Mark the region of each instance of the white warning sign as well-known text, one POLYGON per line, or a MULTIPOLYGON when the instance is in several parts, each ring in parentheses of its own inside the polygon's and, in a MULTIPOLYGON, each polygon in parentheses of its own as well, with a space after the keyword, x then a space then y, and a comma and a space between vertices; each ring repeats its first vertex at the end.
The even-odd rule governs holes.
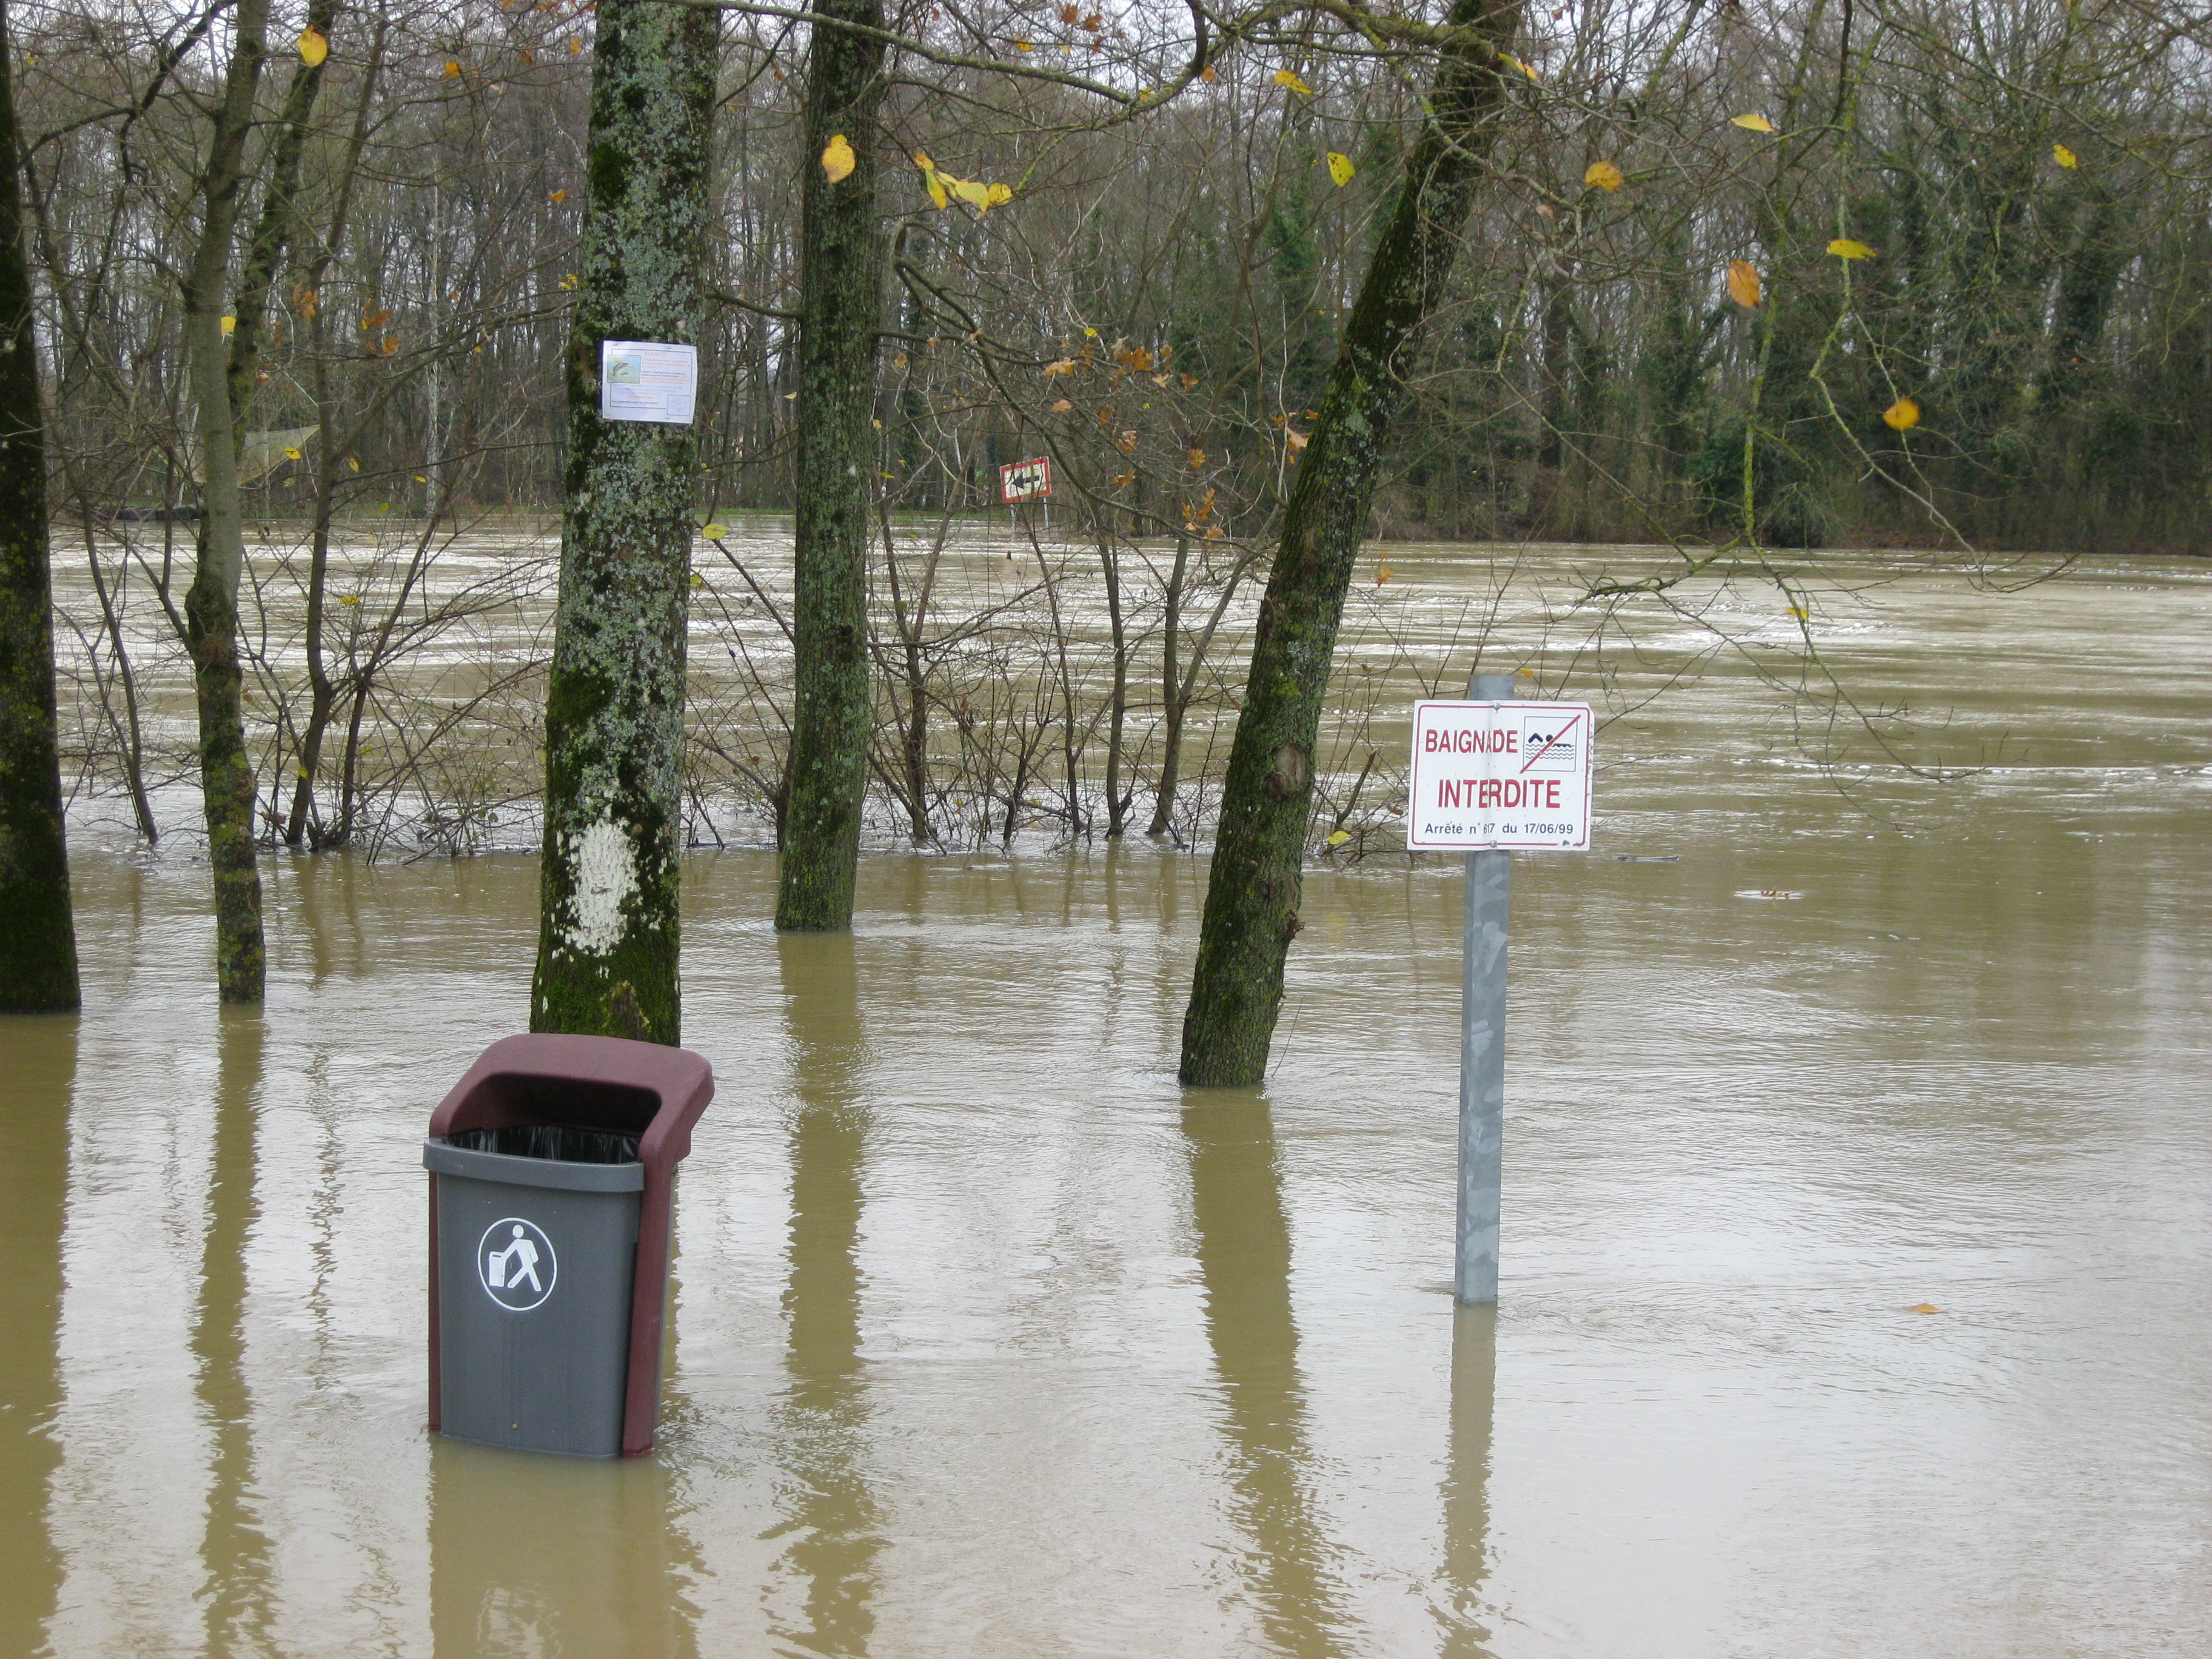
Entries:
POLYGON ((1582 850, 1589 846, 1593 713, 1588 706, 1556 702, 1484 702, 1424 699, 1415 703, 1407 844, 1413 850, 1582 850))

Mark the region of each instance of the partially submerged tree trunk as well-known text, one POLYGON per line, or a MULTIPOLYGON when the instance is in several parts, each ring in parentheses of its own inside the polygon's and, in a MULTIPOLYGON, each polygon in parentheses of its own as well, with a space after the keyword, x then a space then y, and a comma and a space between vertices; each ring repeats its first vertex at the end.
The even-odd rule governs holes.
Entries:
POLYGON ((696 441, 690 425, 608 421, 599 415, 602 343, 610 339, 690 343, 697 339, 718 33, 716 12, 643 0, 601 0, 587 139, 588 195, 580 291, 566 349, 569 441, 560 589, 546 713, 547 775, 539 947, 532 993, 531 1029, 677 1042, 680 1036, 678 861, 680 850, 682 729, 696 441))
POLYGON ((1313 792, 1313 758, 1341 612, 1393 417, 1402 398, 1396 360, 1442 298, 1479 187, 1486 156, 1515 68, 1500 58, 1518 23, 1519 0, 1455 0, 1449 21, 1461 30, 1443 50, 1425 131, 1407 155, 1398 195, 1349 318, 1286 511, 1282 538, 1256 624, 1252 665, 1228 767, 1179 1071, 1186 1085, 1250 1085, 1262 1079, 1279 1009, 1287 950, 1299 928, 1300 868, 1313 792))
POLYGON ((879 504, 879 516, 886 552, 886 574, 901 658, 899 686, 906 702, 900 719, 902 738, 900 784, 914 844, 927 845, 936 839, 928 820, 928 713, 927 664, 924 651, 924 634, 936 578, 950 528, 951 509, 943 510, 917 589, 910 599, 904 592, 893 526, 888 510, 879 504))
POLYGON ((1170 832, 1179 780, 1182 730, 1187 700, 1182 694, 1184 676, 1179 672, 1177 658, 1179 624, 1189 545, 1188 537, 1177 536, 1173 570, 1165 586, 1163 635, 1163 754, 1153 815, 1146 834, 1155 839, 1170 832))
POLYGON ((203 212, 198 240, 183 284, 185 350, 197 415, 203 483, 196 568, 185 599, 186 641, 192 663, 198 717, 200 775, 214 887, 218 990, 222 1001, 258 1001, 263 994, 265 961, 253 835, 254 786, 243 728, 242 679, 237 642, 237 599, 244 563, 241 507, 238 483, 238 411, 234 409, 231 360, 222 328, 223 295, 238 215, 268 16, 268 0, 243 0, 233 14, 234 52, 213 119, 207 160, 198 185, 203 212))
MULTIPOLYGON (((283 835, 287 846, 297 848, 309 836, 324 745, 338 704, 339 687, 328 671, 325 641, 330 539, 341 474, 326 345, 328 309, 319 300, 325 276, 345 235, 390 26, 388 16, 379 14, 327 234, 308 257, 301 287, 311 297, 307 316, 311 346, 310 390, 317 422, 315 489, 304 629, 310 701, 296 761, 294 794, 283 835)), ((317 823, 313 842, 318 851, 330 842, 317 823)))
POLYGON ((1107 835, 1109 840, 1123 836, 1129 795, 1121 787, 1122 753, 1127 718, 1128 676, 1128 643, 1121 591, 1118 550, 1110 538, 1102 537, 1101 556, 1108 605, 1112 654, 1113 681, 1109 706, 1108 747, 1104 781, 1108 814, 1107 835))
POLYGON ((45 426, 33 338, 30 275, 22 240, 22 204, 4 7, 0 9, 0 1012, 65 1010, 79 1006, 79 986, 66 854, 58 748, 46 478, 45 426))
MULTIPOLYGON (((219 994, 224 1001, 258 1002, 264 994, 265 963, 255 841, 256 793, 243 722, 243 677, 238 646, 238 597, 246 561, 238 461, 257 380, 263 314, 291 228, 307 131, 323 76, 321 64, 296 65, 273 139, 269 179, 243 265, 227 346, 221 307, 237 217, 268 18, 267 0, 244 0, 234 14, 235 45, 200 183, 204 213, 199 238, 184 285, 186 351, 198 414, 203 501, 195 573, 185 599, 185 638, 192 661, 199 723, 201 782, 214 883, 219 994)), ((327 33, 336 13, 336 0, 313 0, 307 14, 310 27, 327 33)))
MULTIPOLYGON (((837 29, 816 27, 810 40, 804 136, 794 569, 794 719, 775 927, 783 931, 828 931, 850 927, 870 733, 866 580, 869 510, 875 487, 875 361, 885 252, 878 214, 876 113, 884 92, 881 41, 837 29), (850 147, 850 171, 833 179, 823 158, 836 139, 850 147)), ((819 14, 880 30, 884 23, 877 0, 816 0, 819 14)))

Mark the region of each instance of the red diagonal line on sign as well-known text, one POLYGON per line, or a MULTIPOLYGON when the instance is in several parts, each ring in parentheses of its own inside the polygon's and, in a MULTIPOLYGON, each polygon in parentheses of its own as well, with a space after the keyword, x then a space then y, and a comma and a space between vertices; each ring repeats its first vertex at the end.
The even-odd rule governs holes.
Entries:
POLYGON ((1521 770, 1524 773, 1553 746, 1565 737, 1580 718, 1579 712, 1534 751, 1528 755, 1521 770))

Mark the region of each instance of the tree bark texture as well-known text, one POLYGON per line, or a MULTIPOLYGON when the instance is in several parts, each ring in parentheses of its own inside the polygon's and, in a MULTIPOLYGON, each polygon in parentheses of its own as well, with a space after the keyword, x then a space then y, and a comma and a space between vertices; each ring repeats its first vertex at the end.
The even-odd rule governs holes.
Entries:
POLYGON ((547 775, 539 947, 532 1001, 532 1030, 620 1036, 674 1044, 680 1040, 678 876, 683 712, 696 442, 690 426, 607 421, 599 414, 602 343, 610 338, 691 343, 698 337, 719 15, 642 0, 601 0, 589 115, 586 220, 578 302, 567 343, 569 431, 561 576, 546 714, 547 775))
POLYGON ((264 994, 264 951, 252 822, 256 792, 244 734, 241 672, 237 640, 237 600, 244 562, 241 505, 237 481, 238 421, 231 394, 231 363, 222 328, 225 283, 237 221, 268 18, 268 0, 245 0, 233 11, 234 52, 212 121, 208 157, 199 182, 203 221, 194 257, 184 279, 183 325, 188 369, 195 400, 203 483, 196 568, 185 599, 185 634, 194 675, 204 812, 208 831, 216 924, 216 972, 219 996, 226 1002, 257 1001, 264 994))
POLYGON ((0 1012, 67 1010, 79 1006, 79 986, 67 863, 58 750, 43 410, 33 339, 30 274, 22 240, 23 216, 5 14, 0 8, 0 1012))
MULTIPOLYGON (((794 558, 794 716, 775 927, 783 931, 841 931, 851 924, 870 732, 866 556, 877 458, 872 424, 884 249, 878 218, 876 113, 884 92, 881 42, 839 30, 816 27, 810 40, 805 113, 794 558), (852 147, 855 165, 843 179, 830 179, 821 161, 825 147, 840 136, 852 147)), ((817 0, 817 13, 878 29, 884 26, 877 0, 817 0)))
POLYGON ((1251 667, 1228 767, 1179 1069, 1185 1084, 1249 1086, 1262 1079, 1280 1006, 1287 951, 1300 927, 1301 865, 1312 799, 1314 753, 1342 609, 1401 391, 1396 360, 1442 299, 1480 184, 1486 155, 1516 69, 1499 58, 1517 26, 1520 0, 1455 0, 1449 19, 1461 31, 1443 51, 1425 132, 1407 155, 1398 195, 1346 326, 1285 515, 1283 533, 1256 623, 1251 667))

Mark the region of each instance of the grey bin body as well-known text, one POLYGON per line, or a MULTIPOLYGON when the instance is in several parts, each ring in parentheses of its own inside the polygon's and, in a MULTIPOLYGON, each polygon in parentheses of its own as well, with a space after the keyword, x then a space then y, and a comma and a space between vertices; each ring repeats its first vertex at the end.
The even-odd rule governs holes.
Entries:
POLYGON ((437 1183, 441 1431, 455 1438, 511 1448, 592 1457, 615 1457, 622 1448, 643 1166, 640 1164, 558 1161, 429 1141, 423 1157, 437 1183))

